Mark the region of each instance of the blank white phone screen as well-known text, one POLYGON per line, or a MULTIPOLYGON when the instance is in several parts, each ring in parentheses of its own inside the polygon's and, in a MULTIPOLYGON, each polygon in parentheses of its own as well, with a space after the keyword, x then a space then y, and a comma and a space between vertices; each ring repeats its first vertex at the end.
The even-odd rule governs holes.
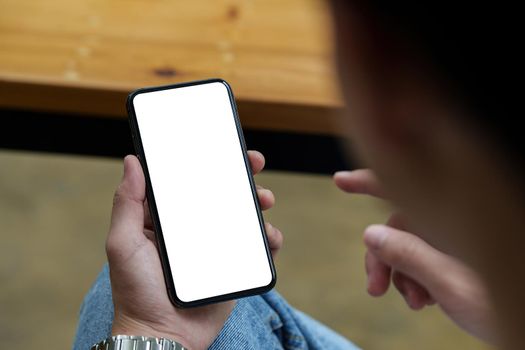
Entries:
POLYGON ((140 93, 132 99, 144 151, 177 297, 184 302, 189 302, 269 285, 272 279, 272 272, 267 254, 238 134, 228 90, 221 81, 150 92, 140 93))

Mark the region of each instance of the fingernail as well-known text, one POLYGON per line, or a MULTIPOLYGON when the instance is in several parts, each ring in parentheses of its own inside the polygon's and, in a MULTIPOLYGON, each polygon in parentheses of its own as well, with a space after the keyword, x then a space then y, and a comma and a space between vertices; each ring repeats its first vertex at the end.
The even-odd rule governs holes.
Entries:
POLYGON ((254 151, 257 155, 259 157, 263 159, 264 161, 265 159, 264 155, 260 152, 258 151, 254 151))
POLYGON ((353 172, 351 171, 338 171, 334 173, 334 176, 341 176, 345 175, 350 174, 353 172))
POLYGON ((387 229, 382 225, 371 225, 365 230, 364 237, 364 241, 367 246, 373 249, 379 249, 387 235, 387 229))
POLYGON ((123 175, 122 177, 124 178, 127 172, 128 168, 128 157, 127 155, 124 159, 123 164, 123 175))
POLYGON ((370 295, 374 294, 372 292, 372 287, 371 289, 372 283, 372 277, 369 273, 367 276, 367 291, 370 295))

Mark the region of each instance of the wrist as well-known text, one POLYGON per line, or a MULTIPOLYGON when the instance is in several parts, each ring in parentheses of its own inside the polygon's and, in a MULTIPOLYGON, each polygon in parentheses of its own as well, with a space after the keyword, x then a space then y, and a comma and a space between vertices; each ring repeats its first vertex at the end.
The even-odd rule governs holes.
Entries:
POLYGON ((189 342, 187 338, 180 334, 166 330, 161 327, 156 326, 145 323, 126 316, 120 316, 115 318, 112 327, 111 336, 122 335, 128 335, 161 338, 165 338, 181 344, 187 349, 195 349, 189 342))

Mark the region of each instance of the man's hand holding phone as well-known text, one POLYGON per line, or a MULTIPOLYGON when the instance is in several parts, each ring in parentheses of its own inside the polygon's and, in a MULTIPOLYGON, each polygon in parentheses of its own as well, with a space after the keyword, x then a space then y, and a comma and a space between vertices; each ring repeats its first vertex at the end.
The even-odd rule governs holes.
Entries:
MULTIPOLYGON (((136 156, 127 156, 124 161, 124 176, 115 194, 110 229, 106 244, 106 249, 108 257, 115 310, 112 333, 121 334, 163 337, 177 341, 191 349, 206 349, 215 339, 235 305, 234 301, 220 303, 189 309, 179 309, 173 306, 168 296, 145 193, 145 178, 140 164, 136 156)), ((271 251, 274 256, 282 246, 283 238, 279 230, 266 222, 266 230, 271 251)), ((274 204, 274 197, 271 191, 258 186, 257 193, 262 210, 270 209, 274 204)), ((249 150, 248 155, 253 174, 258 174, 264 167, 265 160, 261 153, 249 150)), ((215 198, 216 206, 221 206, 221 198, 215 198)), ((211 180, 206 186, 214 185, 211 180)))

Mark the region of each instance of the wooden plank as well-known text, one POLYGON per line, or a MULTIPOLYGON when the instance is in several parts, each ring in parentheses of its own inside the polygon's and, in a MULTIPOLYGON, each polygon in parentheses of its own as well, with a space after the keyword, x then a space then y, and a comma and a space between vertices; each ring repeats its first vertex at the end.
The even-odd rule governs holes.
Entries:
POLYGON ((333 112, 341 105, 332 63, 331 24, 325 2, 321 0, 182 1, 162 0, 83 0, 79 1, 59 0, 40 1, 26 0, 0 0, 0 107, 17 108, 99 116, 125 117, 124 100, 128 92, 136 88, 219 76, 230 82, 237 98, 244 127, 312 133, 338 134, 338 114, 333 112))

